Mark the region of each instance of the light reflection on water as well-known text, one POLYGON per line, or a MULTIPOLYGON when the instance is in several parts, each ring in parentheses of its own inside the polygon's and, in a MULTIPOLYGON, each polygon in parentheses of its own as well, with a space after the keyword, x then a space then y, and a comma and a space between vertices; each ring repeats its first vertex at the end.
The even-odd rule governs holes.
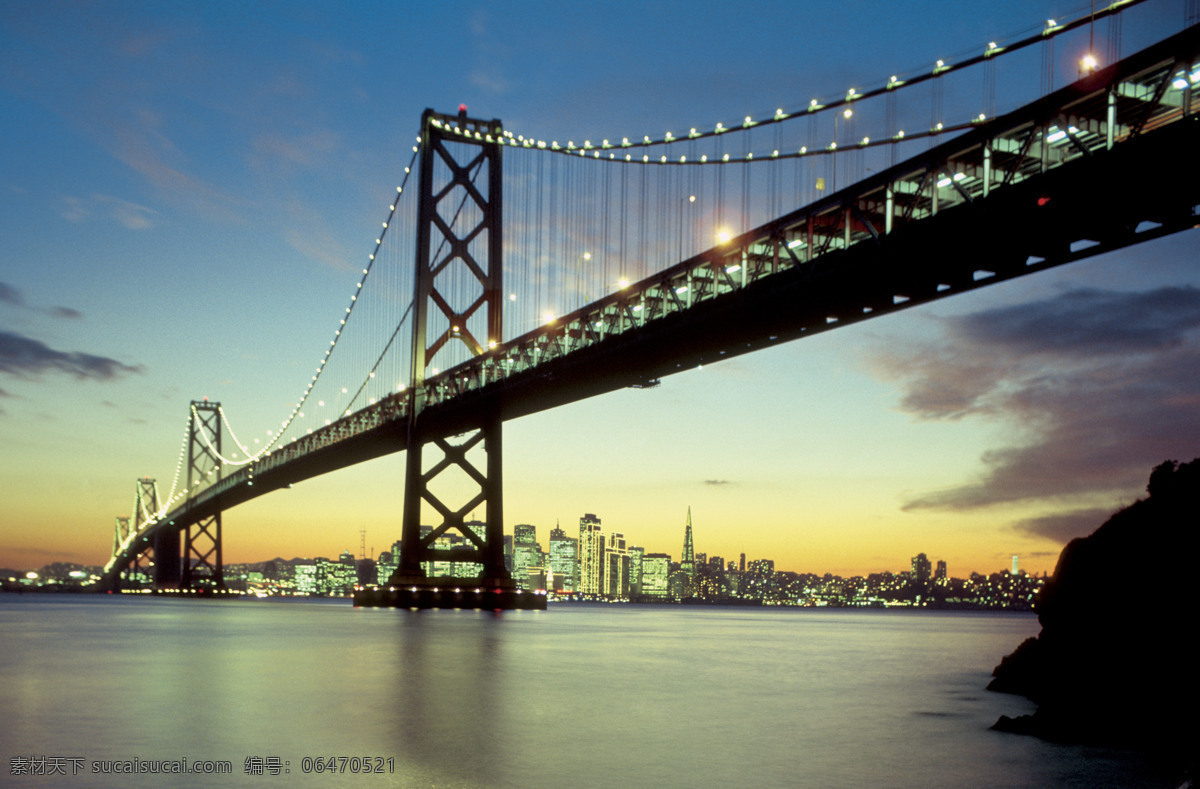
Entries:
POLYGON ((993 665, 1038 627, 1033 616, 947 613, 606 606, 552 606, 548 612, 420 612, 357 608, 335 601, 205 601, 144 598, 4 595, 0 597, 0 768, 5 786, 166 786, 163 776, 80 776, 76 779, 18 778, 9 774, 13 755, 55 755, 102 759, 227 759, 233 763, 233 776, 188 776, 189 785, 436 786, 440 787, 641 786, 1169 786, 1125 754, 1049 744, 987 730, 998 715, 1029 712, 1025 700, 983 691, 993 665), (392 757, 396 772, 384 775, 303 775, 303 756, 392 757), (287 762, 291 774, 277 777, 242 774, 247 756, 276 756, 287 762))

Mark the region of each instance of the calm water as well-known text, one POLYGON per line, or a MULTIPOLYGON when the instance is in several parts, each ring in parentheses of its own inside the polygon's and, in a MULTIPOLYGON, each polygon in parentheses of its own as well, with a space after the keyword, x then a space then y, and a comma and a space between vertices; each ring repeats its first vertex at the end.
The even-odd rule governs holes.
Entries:
POLYGON ((1031 711, 1025 700, 982 690, 998 658, 1038 630, 1035 617, 1018 615, 607 606, 552 606, 550 611, 504 614, 353 609, 347 602, 188 601, 146 598, 0 595, 0 786, 193 786, 687 787, 1104 787, 1172 786, 1126 753, 1055 745, 987 730, 998 715, 1031 711), (92 775, 93 761, 138 759, 230 760, 232 776, 92 775), (85 773, 72 778, 12 776, 13 757, 82 757, 85 773), (388 771, 381 775, 304 773, 305 757, 369 756, 388 771), (288 775, 247 775, 247 757, 278 757, 288 775))

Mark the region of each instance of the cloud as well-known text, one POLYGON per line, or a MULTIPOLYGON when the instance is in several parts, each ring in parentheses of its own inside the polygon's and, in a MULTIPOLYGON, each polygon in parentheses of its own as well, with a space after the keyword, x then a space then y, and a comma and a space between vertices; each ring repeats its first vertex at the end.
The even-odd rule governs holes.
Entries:
POLYGON ((256 138, 253 144, 256 151, 289 164, 310 167, 328 161, 330 156, 337 150, 340 144, 340 135, 331 130, 318 130, 302 135, 285 136, 277 133, 263 134, 256 138))
POLYGON ((1064 544, 1077 537, 1087 536, 1093 532, 1113 514, 1115 508, 1081 508, 1062 513, 1026 519, 1016 522, 1015 529, 1030 535, 1048 538, 1060 544, 1064 544))
POLYGON ((107 207, 109 216, 128 229, 140 230, 147 229, 153 226, 151 218, 158 213, 150 208, 133 203, 123 199, 107 195, 95 194, 92 199, 96 202, 107 207))
POLYGON ((4 282, 0 282, 0 302, 16 306, 24 306, 24 299, 19 290, 4 282))
MULTIPOLYGON (((1135 293, 1080 288, 1049 299, 942 320, 945 339, 906 354, 876 355, 875 370, 902 385, 901 409, 927 422, 981 418, 1006 424, 1008 441, 983 453, 984 470, 976 480, 945 489, 917 495, 904 504, 906 511, 927 508, 962 510, 1002 503, 1080 499, 1136 495, 1151 468, 1167 458, 1192 455, 1200 443, 1200 288, 1166 287, 1135 293)), ((1065 533, 1070 527, 1063 521, 1028 521, 1025 530, 1065 533)))
MULTIPOLYGON (((23 294, 16 288, 0 280, 0 302, 23 308, 29 308, 23 294)), ((38 310, 55 318, 72 319, 79 319, 83 317, 83 313, 75 309, 63 306, 57 306, 38 310)))
POLYGON ((106 215, 128 229, 141 230, 153 227, 152 217, 157 214, 155 210, 117 197, 101 194, 94 194, 87 200, 73 196, 63 197, 64 208, 60 212, 67 221, 78 223, 90 218, 94 213, 88 206, 95 205, 104 209, 106 215))
POLYGON ((61 215, 68 221, 74 223, 78 223, 89 217, 90 213, 83 199, 70 195, 63 197, 64 206, 61 211, 61 215))
POLYGON ((716 479, 706 479, 703 484, 710 486, 720 486, 734 484, 731 480, 716 479))
POLYGON ((0 331, 0 372, 21 376, 51 371, 66 373, 81 379, 110 380, 125 374, 140 373, 144 370, 141 365, 128 365, 110 358, 79 352, 65 352, 52 349, 40 341, 11 332, 0 331))

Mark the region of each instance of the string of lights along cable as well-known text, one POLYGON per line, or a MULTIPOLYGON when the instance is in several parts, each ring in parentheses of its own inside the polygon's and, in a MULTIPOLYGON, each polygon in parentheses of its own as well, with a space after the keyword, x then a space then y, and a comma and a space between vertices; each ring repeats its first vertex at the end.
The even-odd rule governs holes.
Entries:
MULTIPOLYGON (((881 76, 873 83, 816 91, 763 111, 738 113, 731 119, 657 133, 580 135, 577 139, 555 140, 505 129, 494 136, 504 156, 503 266, 504 298, 502 343, 526 334, 747 231, 810 204, 957 136, 981 127, 1040 96, 1121 59, 1124 23, 1129 13, 1156 13, 1163 0, 1123 0, 1056 19, 1040 20, 1025 29, 953 52, 933 53, 928 62, 881 76)), ((206 436, 200 436, 216 463, 203 480, 180 483, 190 434, 186 429, 171 488, 148 519, 155 520, 217 478, 244 468, 251 479, 258 464, 306 437, 386 402, 401 405, 411 374, 412 346, 405 328, 413 309, 417 209, 408 181, 424 152, 419 136, 368 255, 356 275, 327 345, 314 354, 289 413, 265 430, 238 432, 222 408, 219 415, 228 441, 220 448, 206 436)), ((455 312, 464 315, 479 292, 479 282, 458 265, 439 278, 437 286, 455 312)), ((479 225, 482 208, 464 193, 440 209, 442 221, 456 234, 479 225)), ((447 342, 436 351, 426 374, 432 377, 472 360, 474 352, 463 343, 447 342)), ((474 337, 488 337, 480 313, 467 328, 474 337)), ((433 262, 458 254, 444 243, 431 251, 433 262)), ((428 330, 434 336, 447 329, 434 319, 428 330)), ((467 129, 448 122, 446 132, 468 134, 467 129)), ((468 176, 474 181, 487 178, 478 166, 468 176)))

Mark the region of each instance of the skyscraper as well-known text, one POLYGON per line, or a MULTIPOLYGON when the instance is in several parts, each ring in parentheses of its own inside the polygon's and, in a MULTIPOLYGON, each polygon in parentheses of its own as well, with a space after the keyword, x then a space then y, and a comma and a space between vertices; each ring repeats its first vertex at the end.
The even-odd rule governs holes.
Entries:
POLYGON ((549 544, 549 563, 553 573, 555 589, 564 592, 579 592, 579 579, 580 575, 578 547, 579 543, 577 539, 569 536, 562 530, 556 526, 551 532, 549 544))
POLYGON ((604 540, 601 530, 601 521, 595 514, 587 513, 580 519, 579 557, 580 570, 579 591, 586 595, 601 595, 603 588, 604 540))
POLYGON ((536 530, 533 525, 525 524, 516 524, 514 528, 514 541, 512 574, 514 579, 521 588, 536 588, 531 582, 529 576, 531 570, 537 570, 541 564, 541 550, 536 541, 536 530))
POLYGON ((606 596, 613 599, 624 599, 628 597, 629 591, 629 558, 623 533, 613 533, 606 543, 604 551, 605 561, 604 571, 605 575, 602 585, 606 596))
POLYGON ((646 598, 657 600, 666 600, 668 596, 668 583, 670 567, 670 558, 667 554, 657 553, 645 554, 643 561, 642 584, 642 595, 646 598))
POLYGON ((920 553, 911 559, 912 577, 919 582, 926 582, 930 580, 932 571, 932 565, 930 561, 924 553, 920 553))
POLYGON ((695 594, 696 584, 695 558, 694 551, 692 527, 690 505, 688 506, 683 551, 679 568, 686 578, 686 585, 685 596, 691 596, 695 594))
POLYGON ((642 594, 642 585, 643 559, 645 555, 644 548, 637 546, 629 546, 629 596, 634 599, 638 597, 642 594))

